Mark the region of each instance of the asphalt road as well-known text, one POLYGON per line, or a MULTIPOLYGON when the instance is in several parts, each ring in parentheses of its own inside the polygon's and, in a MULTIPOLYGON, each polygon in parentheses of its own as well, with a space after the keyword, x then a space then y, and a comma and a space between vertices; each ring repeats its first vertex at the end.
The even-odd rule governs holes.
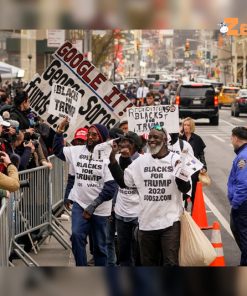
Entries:
POLYGON ((219 221, 221 225, 221 233, 226 264, 228 266, 235 266, 239 265, 240 257, 240 252, 231 233, 229 224, 230 218, 230 208, 227 196, 227 181, 235 154, 232 147, 230 138, 232 129, 236 126, 247 126, 247 114, 241 114, 239 118, 235 118, 231 116, 230 108, 225 107, 220 110, 220 119, 219 126, 210 126, 207 119, 196 120, 196 133, 200 135, 206 144, 205 153, 208 168, 208 172, 212 180, 212 184, 208 187, 204 188, 204 196, 207 210, 208 224, 211 224, 215 221, 219 221))

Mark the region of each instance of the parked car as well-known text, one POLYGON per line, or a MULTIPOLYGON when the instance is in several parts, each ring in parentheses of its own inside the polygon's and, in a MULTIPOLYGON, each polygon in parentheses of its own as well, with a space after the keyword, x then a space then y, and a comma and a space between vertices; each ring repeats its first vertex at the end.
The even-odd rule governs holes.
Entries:
POLYGON ((247 89, 240 89, 234 101, 231 106, 231 115, 237 117, 239 117, 239 114, 242 113, 247 113, 247 89))
POLYGON ((231 105, 234 101, 236 97, 238 92, 240 89, 237 87, 233 87, 223 86, 220 92, 218 97, 219 103, 219 108, 221 108, 223 106, 231 106, 231 105))
POLYGON ((209 118, 210 124, 215 125, 219 125, 219 112, 218 99, 216 95, 215 96, 215 91, 214 87, 210 84, 194 83, 186 83, 179 85, 176 95, 175 103, 179 105, 179 117, 181 118, 190 117, 194 119, 205 118, 209 118))

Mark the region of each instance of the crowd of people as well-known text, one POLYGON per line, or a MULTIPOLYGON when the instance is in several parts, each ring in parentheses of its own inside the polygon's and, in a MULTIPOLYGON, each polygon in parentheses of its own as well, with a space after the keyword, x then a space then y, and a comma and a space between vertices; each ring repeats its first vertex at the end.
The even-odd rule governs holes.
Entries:
MULTIPOLYGON (((87 128, 83 128, 76 131, 71 146, 65 147, 63 135, 69 124, 68 118, 64 118, 57 128, 53 146, 53 153, 62 160, 69 163, 70 172, 66 189, 65 204, 72 207, 72 234, 71 239, 73 252, 77 266, 88 266, 86 251, 88 241, 95 265, 104 266, 173 266, 178 265, 178 256, 180 236, 180 216, 183 210, 184 202, 190 194, 194 184, 189 181, 184 181, 174 176, 173 172, 180 163, 180 152, 193 154, 199 149, 202 157, 205 144, 199 147, 197 142, 191 146, 189 142, 190 138, 180 139, 180 134, 168 134, 166 130, 157 124, 151 129, 147 139, 128 130, 128 120, 123 120, 120 124, 109 131, 102 124, 95 124, 87 128), (114 139, 112 151, 108 159, 93 159, 94 147, 110 139, 114 139), (81 142, 77 142, 79 130, 81 130, 81 142)), ((194 133, 193 127, 190 131, 190 136, 202 139, 194 133)), ((183 124, 193 119, 187 118, 183 124)))
MULTIPOLYGON (((182 121, 181 130, 176 133, 168 134, 165 128, 159 125, 154 125, 147 136, 140 136, 129 130, 128 121, 124 120, 116 127, 109 130, 103 125, 95 123, 90 126, 80 128, 75 131, 74 138, 70 144, 65 141, 64 135, 69 125, 68 117, 62 119, 55 132, 31 111, 28 95, 23 91, 17 91, 13 99, 5 89, 0 89, 0 197, 8 197, 9 193, 19 189, 18 171, 24 170, 40 166, 52 167, 51 163, 47 160, 48 156, 54 154, 59 158, 69 164, 69 172, 64 201, 65 208, 71 210, 72 220, 72 231, 71 240, 76 266, 87 266, 89 262, 87 254, 87 244, 89 243, 94 266, 177 266, 180 241, 180 218, 183 208, 187 208, 189 196, 193 206, 199 171, 192 175, 191 180, 185 181, 175 177, 174 172, 181 164, 180 153, 189 153, 201 161, 203 167, 200 172, 205 173, 207 169, 204 150, 206 146, 201 137, 195 133, 195 121, 191 118, 186 118, 182 121), (104 143, 111 139, 112 150, 108 158, 93 158, 95 146, 104 143)), ((232 206, 231 221, 233 231, 242 253, 241 265, 246 265, 246 239, 243 232, 246 228, 242 213, 246 210, 245 201, 241 196, 246 187, 246 149, 247 133, 246 128, 238 128, 233 130, 232 142, 238 156, 235 161, 229 180, 229 198, 232 206), (240 178, 241 188, 234 188, 238 185, 237 178, 240 178), (236 190, 240 193, 236 196, 236 190)), ((145 104, 152 105, 156 102, 150 90, 146 90, 145 104)))
POLYGON ((159 87, 154 89, 154 84, 156 83, 148 83, 143 79, 141 79, 139 83, 135 84, 131 83, 132 84, 125 83, 122 88, 120 86, 120 89, 131 101, 134 105, 140 107, 140 106, 159 105, 166 105, 171 103, 176 90, 177 84, 174 82, 161 83, 157 82, 159 86, 157 86, 159 87), (152 102, 150 102, 150 98, 152 98, 152 102))

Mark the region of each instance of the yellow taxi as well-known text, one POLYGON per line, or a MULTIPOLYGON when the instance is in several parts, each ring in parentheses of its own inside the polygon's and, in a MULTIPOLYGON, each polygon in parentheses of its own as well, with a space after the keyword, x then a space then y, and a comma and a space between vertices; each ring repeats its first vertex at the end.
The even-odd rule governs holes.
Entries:
POLYGON ((223 86, 219 94, 218 99, 219 106, 221 109, 221 106, 231 106, 231 105, 234 101, 236 97, 238 92, 240 89, 239 87, 235 87, 223 86))

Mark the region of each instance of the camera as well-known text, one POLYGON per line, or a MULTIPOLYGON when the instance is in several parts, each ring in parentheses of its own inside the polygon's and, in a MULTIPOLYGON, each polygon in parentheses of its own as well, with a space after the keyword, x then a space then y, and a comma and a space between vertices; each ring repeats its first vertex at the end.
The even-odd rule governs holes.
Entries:
POLYGON ((38 148, 39 144, 39 139, 40 135, 39 133, 35 133, 31 134, 29 132, 25 132, 24 135, 24 143, 27 144, 31 141, 35 148, 38 148))
POLYGON ((10 126, 10 127, 8 127, 3 127, 3 130, 1 134, 1 138, 10 143, 13 143, 16 139, 16 137, 19 133, 19 125, 18 121, 13 120, 9 119, 10 120, 5 120, 10 123, 10 126), (10 128, 11 127, 15 130, 15 133, 10 133, 10 128))

